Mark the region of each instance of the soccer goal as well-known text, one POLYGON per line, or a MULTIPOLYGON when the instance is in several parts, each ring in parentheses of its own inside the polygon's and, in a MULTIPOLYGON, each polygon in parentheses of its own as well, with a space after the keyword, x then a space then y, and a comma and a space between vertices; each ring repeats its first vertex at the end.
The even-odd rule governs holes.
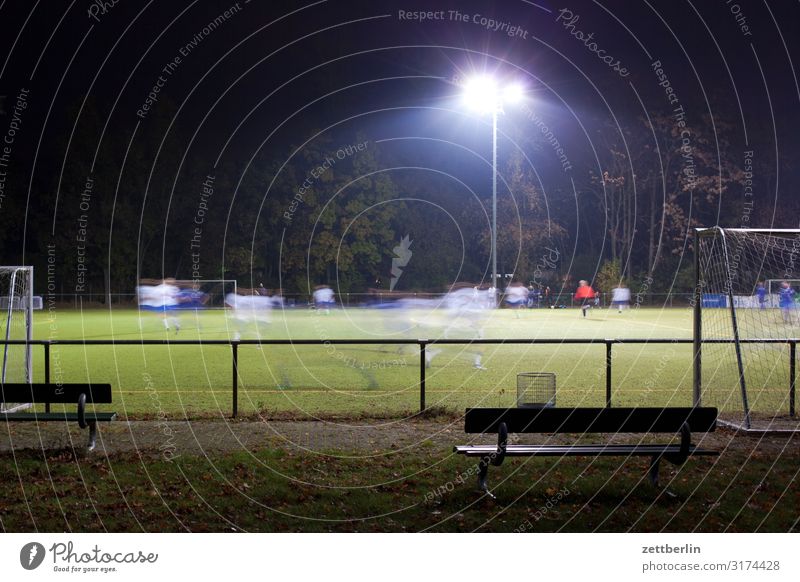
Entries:
MULTIPOLYGON (((0 332, 2 339, 6 342, 17 340, 30 341, 32 337, 32 312, 34 304, 33 291, 33 267, 17 266, 0 266, 0 332)), ((2 352, 0 363, 0 380, 4 383, 30 383, 32 379, 32 349, 30 344, 12 344, 4 343, 0 348, 2 352)), ((0 412, 8 412, 29 406, 28 404, 8 404, 0 407, 0 412)))
POLYGON ((722 420, 740 428, 762 430, 797 430, 799 426, 795 411, 796 344, 800 339, 800 280, 800 230, 713 228, 695 228, 694 354, 694 401, 699 404, 718 406, 722 420))

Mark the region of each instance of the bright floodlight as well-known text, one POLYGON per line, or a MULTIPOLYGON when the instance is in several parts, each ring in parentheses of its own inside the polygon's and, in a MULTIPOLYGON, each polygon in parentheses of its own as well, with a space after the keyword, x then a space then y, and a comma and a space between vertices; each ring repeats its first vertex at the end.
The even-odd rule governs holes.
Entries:
POLYGON ((516 83, 506 86, 501 90, 495 80, 488 76, 478 76, 469 80, 466 84, 464 90, 464 97, 465 101, 469 107, 475 110, 486 113, 501 110, 503 103, 508 103, 512 104, 520 102, 524 96, 524 90, 521 84, 516 83))
POLYGON ((490 112, 494 110, 498 107, 498 94, 496 82, 491 77, 485 76, 471 78, 465 85, 464 96, 466 102, 469 107, 476 110, 486 112, 490 112))

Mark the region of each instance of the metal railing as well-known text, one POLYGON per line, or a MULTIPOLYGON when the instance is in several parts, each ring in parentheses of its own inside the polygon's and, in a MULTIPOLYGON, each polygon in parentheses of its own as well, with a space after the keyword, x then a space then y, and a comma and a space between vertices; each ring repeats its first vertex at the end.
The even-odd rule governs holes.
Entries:
MULTIPOLYGON (((238 414, 238 397, 239 379, 238 348, 242 345, 258 345, 262 346, 281 345, 417 345, 419 349, 419 411, 424 412, 426 408, 426 347, 433 345, 605 345, 605 407, 611 407, 613 388, 612 380, 613 354, 613 345, 634 344, 693 344, 693 339, 668 339, 664 338, 648 339, 556 339, 552 338, 520 339, 478 339, 474 340, 456 339, 386 339, 378 340, 356 339, 306 339, 198 340, 155 340, 151 339, 129 340, 96 339, 92 340, 0 340, 0 345, 42 345, 44 350, 44 369, 45 383, 50 383, 50 354, 52 345, 100 346, 155 345, 229 345, 231 349, 232 393, 232 417, 236 418, 238 414)), ((789 414, 794 419, 795 413, 797 344, 800 338, 778 339, 750 339, 741 339, 739 343, 789 344, 789 414)), ((704 339, 702 344, 718 344, 735 343, 733 339, 704 339)), ((696 391, 693 398, 695 405, 700 405, 699 395, 696 391)), ((46 402, 46 411, 50 412, 50 405, 46 402)))

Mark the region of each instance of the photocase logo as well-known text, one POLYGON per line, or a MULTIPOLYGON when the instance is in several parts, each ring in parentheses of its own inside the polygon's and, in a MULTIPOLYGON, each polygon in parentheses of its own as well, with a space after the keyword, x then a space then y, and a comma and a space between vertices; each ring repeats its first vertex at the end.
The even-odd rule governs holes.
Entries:
POLYGON ((27 570, 33 570, 40 566, 44 559, 46 554, 44 546, 42 544, 35 542, 30 542, 23 546, 20 552, 20 562, 23 568, 27 570))
POLYGON ((392 260, 390 290, 392 292, 396 284, 402 274, 402 267, 406 266, 410 260, 413 253, 410 251, 410 247, 413 241, 409 240, 409 234, 400 239, 400 244, 393 248, 393 252, 395 256, 392 260))

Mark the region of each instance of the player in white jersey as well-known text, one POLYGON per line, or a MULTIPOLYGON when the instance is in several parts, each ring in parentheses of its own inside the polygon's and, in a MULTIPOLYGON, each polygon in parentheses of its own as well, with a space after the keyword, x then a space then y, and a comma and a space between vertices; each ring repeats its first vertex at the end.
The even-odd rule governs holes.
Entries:
POLYGON ((137 288, 137 292, 139 303, 141 309, 159 314, 163 321, 164 328, 169 332, 171 323, 174 328, 177 335, 180 330, 180 322, 175 311, 179 303, 178 298, 180 291, 176 285, 174 279, 165 279, 159 284, 154 286, 150 285, 141 285, 137 288))
POLYGON ((274 302, 272 297, 258 295, 229 293, 225 299, 226 305, 231 308, 230 316, 234 326, 233 341, 241 340, 242 335, 251 325, 255 326, 256 339, 261 339, 259 324, 269 325, 271 321, 271 312, 274 302))
POLYGON ((313 293, 313 297, 315 308, 318 310, 322 310, 326 315, 330 315, 330 308, 335 305, 334 294, 333 290, 328 285, 318 285, 313 293))
MULTIPOLYGON (((446 295, 444 300, 445 314, 449 322, 444 331, 444 338, 449 339, 484 339, 484 326, 494 306, 494 297, 495 289, 491 288, 485 291, 477 290, 471 286, 452 291, 446 295)), ((464 348, 465 352, 472 355, 473 367, 478 370, 487 370, 482 364, 483 345, 470 345, 464 348)))
MULTIPOLYGON (((479 290, 474 287, 465 287, 450 292, 440 299, 407 300, 407 304, 414 309, 425 308, 425 312, 418 318, 412 321, 430 337, 440 336, 445 339, 482 339, 484 335, 483 326, 490 311, 491 291, 479 290)), ((482 364, 482 346, 469 346, 463 350, 472 356, 474 369, 487 370, 482 364)), ((433 358, 444 351, 438 347, 429 347, 426 351, 426 368, 431 366, 433 358)))
MULTIPOLYGON (((484 335, 483 325, 491 312, 492 299, 491 290, 481 290, 472 286, 466 286, 436 298, 404 298, 377 311, 382 315, 385 334, 391 337, 426 337, 430 339, 482 339, 484 335)), ((457 349, 471 355, 474 369, 487 370, 482 364, 482 345, 455 346, 447 346, 448 352, 457 349)), ((425 353, 426 367, 430 367, 434 358, 445 349, 432 344, 427 347, 425 353)))
POLYGON ((529 293, 528 289, 521 282, 514 282, 507 287, 505 293, 505 300, 510 309, 514 309, 516 312, 516 317, 519 318, 520 309, 526 306, 529 293))
POLYGON ((629 305, 631 297, 630 289, 626 287, 624 283, 620 283, 617 287, 613 289, 612 296, 612 306, 616 306, 618 309, 618 313, 622 313, 623 309, 627 309, 629 305))

